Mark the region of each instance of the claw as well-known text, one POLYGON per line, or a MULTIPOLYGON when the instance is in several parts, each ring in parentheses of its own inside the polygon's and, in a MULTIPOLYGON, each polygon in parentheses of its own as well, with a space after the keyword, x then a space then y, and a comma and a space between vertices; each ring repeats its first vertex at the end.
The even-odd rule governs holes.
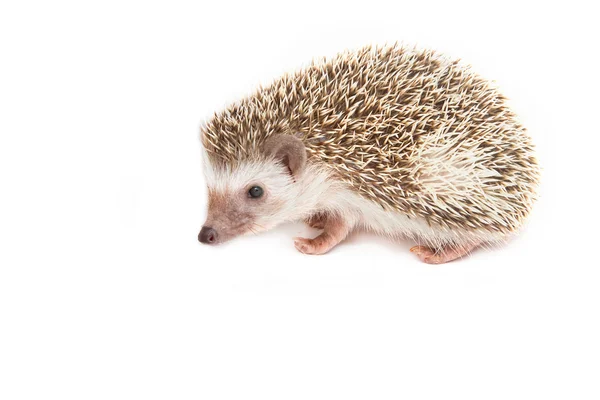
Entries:
POLYGON ((314 254, 314 252, 310 250, 312 250, 311 241, 311 239, 308 239, 299 237, 294 237, 294 242, 295 248, 299 251, 304 254, 314 254))

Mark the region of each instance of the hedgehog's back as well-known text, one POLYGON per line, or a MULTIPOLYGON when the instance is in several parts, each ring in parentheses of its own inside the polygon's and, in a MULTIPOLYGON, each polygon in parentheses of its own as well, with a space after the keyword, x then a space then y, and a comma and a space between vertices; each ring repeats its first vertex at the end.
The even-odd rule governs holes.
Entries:
POLYGON ((367 48, 341 54, 330 60, 318 61, 297 73, 285 76, 214 117, 203 130, 203 142, 213 162, 234 163, 257 152, 266 138, 274 134, 294 134, 303 139, 311 160, 333 169, 339 178, 358 190, 361 194, 389 209, 424 218, 431 224, 445 227, 478 228, 504 233, 516 229, 529 211, 537 182, 538 171, 530 140, 505 103, 505 99, 487 82, 460 64, 429 51, 421 51, 394 46, 385 48, 367 48))

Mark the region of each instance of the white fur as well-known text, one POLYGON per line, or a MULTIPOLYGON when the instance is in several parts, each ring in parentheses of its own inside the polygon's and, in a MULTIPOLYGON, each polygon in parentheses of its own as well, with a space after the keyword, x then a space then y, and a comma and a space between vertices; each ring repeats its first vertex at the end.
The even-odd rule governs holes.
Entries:
POLYGON ((342 217, 351 230, 361 229, 392 237, 408 237, 421 244, 438 247, 446 245, 461 245, 499 242, 504 238, 503 234, 483 230, 465 229, 452 229, 430 226, 425 219, 413 217, 398 212, 385 210, 379 205, 361 196, 354 190, 334 177, 327 169, 309 163, 301 175, 293 179, 283 167, 272 160, 257 160, 243 163, 234 169, 215 170, 209 163, 204 164, 208 187, 218 191, 238 192, 253 184, 261 184, 268 194, 281 201, 282 205, 267 215, 259 215, 258 226, 263 229, 269 229, 282 222, 303 220, 318 212, 332 213, 342 217))

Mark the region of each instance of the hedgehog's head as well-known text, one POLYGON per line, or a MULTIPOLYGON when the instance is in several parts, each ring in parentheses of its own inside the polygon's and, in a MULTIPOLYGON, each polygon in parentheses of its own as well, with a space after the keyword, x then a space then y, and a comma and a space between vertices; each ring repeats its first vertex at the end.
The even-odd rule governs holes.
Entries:
POLYGON ((198 236, 200 242, 208 244, 218 244, 244 234, 267 230, 282 222, 296 218, 298 198, 301 188, 298 179, 303 173, 306 165, 306 149, 300 140, 290 135, 276 135, 268 139, 258 154, 243 161, 236 162, 235 166, 227 165, 219 167, 209 163, 205 164, 205 171, 208 187, 208 213, 206 221, 198 236))

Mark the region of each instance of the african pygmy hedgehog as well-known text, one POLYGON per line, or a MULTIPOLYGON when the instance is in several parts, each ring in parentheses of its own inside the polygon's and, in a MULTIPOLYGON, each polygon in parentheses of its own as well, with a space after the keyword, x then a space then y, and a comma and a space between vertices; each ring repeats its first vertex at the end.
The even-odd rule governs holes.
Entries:
POLYGON ((420 244, 410 249, 426 263, 444 263, 466 255, 477 246, 502 241, 517 231, 530 211, 538 182, 539 170, 530 139, 501 94, 467 67, 433 52, 395 45, 387 47, 367 47, 318 61, 294 74, 286 75, 212 117, 200 130, 205 153, 205 171, 208 187, 208 217, 198 236, 201 243, 217 244, 242 234, 269 229, 284 221, 302 220, 324 232, 313 239, 295 238, 295 247, 305 254, 324 254, 355 230, 364 229, 393 237, 406 236, 420 244))

